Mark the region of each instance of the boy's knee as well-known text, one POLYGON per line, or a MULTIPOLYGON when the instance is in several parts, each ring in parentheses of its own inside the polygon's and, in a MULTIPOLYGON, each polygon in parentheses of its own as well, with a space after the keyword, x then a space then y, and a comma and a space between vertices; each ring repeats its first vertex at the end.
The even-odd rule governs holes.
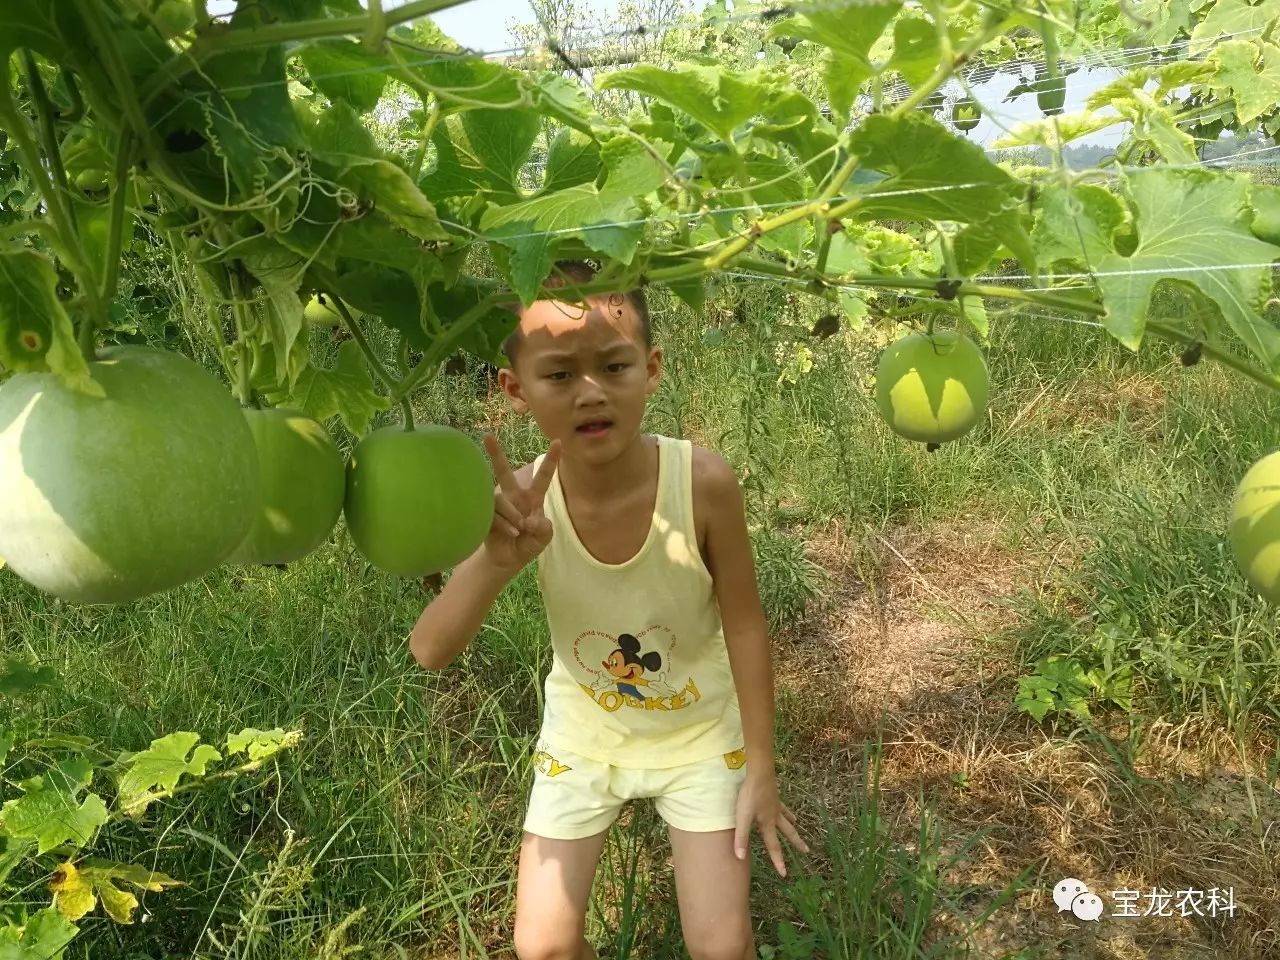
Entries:
POLYGON ((687 938, 685 945, 692 960, 745 960, 752 956, 752 938, 749 931, 735 931, 722 929, 691 940, 687 938))
POLYGON ((581 934, 531 923, 522 924, 517 923, 514 935, 514 947, 518 960, 580 960, 589 955, 583 952, 584 939, 581 934))

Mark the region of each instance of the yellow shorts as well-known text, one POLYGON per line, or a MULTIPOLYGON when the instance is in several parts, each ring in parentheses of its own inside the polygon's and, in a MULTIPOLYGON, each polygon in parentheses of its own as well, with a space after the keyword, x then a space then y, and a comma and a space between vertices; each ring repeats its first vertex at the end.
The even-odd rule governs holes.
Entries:
POLYGON ((540 738, 533 751, 534 780, 523 828, 529 833, 553 839, 578 839, 596 834, 612 826, 626 800, 652 796, 658 813, 669 826, 695 833, 735 828, 737 795, 746 774, 746 752, 739 750, 690 763, 662 769, 617 767, 563 750, 553 750, 540 738))

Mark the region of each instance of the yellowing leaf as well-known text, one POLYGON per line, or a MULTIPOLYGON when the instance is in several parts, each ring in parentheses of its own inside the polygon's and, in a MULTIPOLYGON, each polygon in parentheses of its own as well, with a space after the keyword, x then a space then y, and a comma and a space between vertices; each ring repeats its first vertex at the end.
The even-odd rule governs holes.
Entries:
POLYGON ((121 924, 131 924, 139 901, 132 893, 117 886, 117 882, 127 883, 138 888, 157 892, 183 884, 162 873, 147 870, 136 865, 119 864, 96 859, 87 860, 78 868, 69 861, 60 865, 50 886, 54 893, 54 905, 62 916, 71 921, 79 919, 91 911, 99 899, 110 918, 121 924))
POLYGON ((74 865, 69 861, 62 864, 55 873, 50 886, 54 893, 54 905, 62 916, 73 922, 79 919, 92 910, 96 901, 92 888, 83 879, 74 865))

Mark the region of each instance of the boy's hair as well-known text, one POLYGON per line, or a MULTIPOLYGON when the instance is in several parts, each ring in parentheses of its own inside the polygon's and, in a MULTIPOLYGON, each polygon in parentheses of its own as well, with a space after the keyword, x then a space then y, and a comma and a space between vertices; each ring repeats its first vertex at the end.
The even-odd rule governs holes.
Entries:
MULTIPOLYGON (((589 262, 581 260, 556 261, 551 273, 544 282, 545 287, 554 288, 587 283, 594 279, 597 271, 589 262)), ((653 347, 649 312, 645 295, 641 287, 620 293, 588 295, 590 300, 619 298, 630 303, 639 320, 646 352, 653 347)), ((513 369, 524 339, 523 333, 518 326, 504 341, 502 349, 513 369)), ((522 313, 522 309, 518 304, 514 309, 518 315, 522 313)))

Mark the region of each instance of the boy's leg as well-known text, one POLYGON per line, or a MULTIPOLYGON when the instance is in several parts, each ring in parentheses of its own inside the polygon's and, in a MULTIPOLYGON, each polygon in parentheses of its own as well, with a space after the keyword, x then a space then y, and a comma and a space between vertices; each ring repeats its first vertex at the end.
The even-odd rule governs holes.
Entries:
POLYGON ((750 858, 739 860, 733 852, 734 829, 705 832, 692 832, 669 826, 681 924, 686 947, 692 960, 755 960, 755 948, 749 908, 750 858))
POLYGON ((551 839, 524 832, 522 841, 518 872, 514 944, 518 960, 597 960, 597 955, 583 934, 586 908, 597 866, 608 829, 597 834, 576 840, 551 839))

